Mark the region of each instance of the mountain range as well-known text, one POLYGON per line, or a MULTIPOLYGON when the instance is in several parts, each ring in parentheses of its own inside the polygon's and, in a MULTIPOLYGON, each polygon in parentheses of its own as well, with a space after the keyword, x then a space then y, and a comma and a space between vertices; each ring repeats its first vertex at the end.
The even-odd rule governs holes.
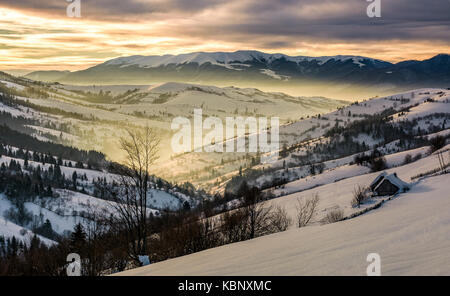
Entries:
POLYGON ((75 84, 151 84, 167 82, 182 82, 212 84, 220 86, 258 87, 272 91, 282 91, 297 95, 320 95, 346 98, 363 93, 367 95, 378 94, 421 87, 450 87, 450 54, 440 54, 426 60, 420 61, 413 60, 393 63, 367 57, 342 55, 321 57, 291 56, 280 54, 270 54, 257 51, 237 51, 235 52, 200 52, 176 55, 119 57, 81 71, 70 72, 64 71, 40 71, 29 73, 26 77, 30 79, 75 84))

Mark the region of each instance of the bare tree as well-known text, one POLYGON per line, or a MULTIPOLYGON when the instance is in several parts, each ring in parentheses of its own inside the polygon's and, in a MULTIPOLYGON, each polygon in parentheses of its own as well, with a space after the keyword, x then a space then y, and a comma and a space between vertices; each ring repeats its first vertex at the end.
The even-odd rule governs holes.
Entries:
POLYGON ((319 204, 319 198, 318 193, 314 195, 309 199, 303 202, 299 199, 297 199, 298 204, 297 205, 297 226, 299 227, 303 227, 309 224, 316 213, 318 202, 319 204))
POLYGON ((362 187, 359 185, 354 189, 353 194, 354 197, 352 201, 352 206, 360 208, 360 206, 364 201, 368 199, 367 191, 366 188, 362 187))
POLYGON ((440 135, 434 137, 430 139, 429 140, 430 148, 431 152, 434 152, 440 149, 445 146, 446 142, 446 141, 445 137, 444 137, 440 135))
POLYGON ((130 245, 129 254, 133 260, 138 261, 140 255, 144 255, 147 250, 147 244, 149 233, 148 219, 151 212, 148 208, 150 177, 150 168, 158 158, 157 153, 160 140, 155 131, 147 126, 147 127, 137 130, 127 130, 127 137, 120 138, 120 147, 125 153, 125 160, 122 167, 116 168, 118 172, 118 189, 112 196, 114 202, 113 205, 117 213, 114 220, 116 226, 119 225, 127 236, 127 240, 130 245))
POLYGON ((220 230, 224 237, 224 240, 228 243, 250 239, 268 234, 273 233, 275 228, 271 223, 275 221, 273 207, 263 202, 260 190, 255 187, 249 188, 246 184, 245 187, 243 197, 243 203, 242 207, 222 214, 220 230))
POLYGON ((255 187, 247 189, 244 195, 244 211, 247 218, 248 232, 248 238, 250 239, 270 233, 270 221, 272 209, 272 206, 262 203, 260 190, 255 187))
POLYGON ((231 211, 225 212, 221 217, 220 228, 220 232, 223 234, 225 243, 231 243, 240 241, 248 239, 246 238, 247 231, 247 216, 243 209, 239 209, 231 211))
POLYGON ((106 223, 105 219, 102 217, 103 215, 97 213, 93 210, 89 210, 89 216, 90 218, 85 224, 86 241, 84 253, 85 252, 86 261, 83 265, 83 273, 89 276, 96 276, 101 275, 104 270, 107 269, 106 258, 107 249, 106 249, 102 239, 106 234, 108 229, 106 223))
POLYGON ((286 231, 292 223, 292 219, 289 217, 285 208, 280 206, 276 206, 273 210, 270 217, 270 223, 272 230, 272 232, 279 232, 286 231))

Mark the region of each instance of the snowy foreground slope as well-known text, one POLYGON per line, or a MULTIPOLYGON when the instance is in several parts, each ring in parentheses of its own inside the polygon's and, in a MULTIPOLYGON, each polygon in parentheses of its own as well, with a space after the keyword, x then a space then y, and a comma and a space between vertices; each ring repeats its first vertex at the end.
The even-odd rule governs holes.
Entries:
POLYGON ((225 246, 178 258, 121 273, 120 275, 366 275, 367 262, 366 258, 369 253, 378 253, 381 257, 381 275, 450 275, 450 217, 449 174, 425 179, 415 185, 410 192, 401 195, 385 204, 380 208, 353 219, 322 226, 315 226, 298 229, 294 228, 284 232, 225 246))

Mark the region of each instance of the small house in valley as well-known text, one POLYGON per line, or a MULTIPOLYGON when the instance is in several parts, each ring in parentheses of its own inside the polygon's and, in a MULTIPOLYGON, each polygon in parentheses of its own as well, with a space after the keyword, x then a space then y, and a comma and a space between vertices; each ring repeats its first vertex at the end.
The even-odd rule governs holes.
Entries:
POLYGON ((380 196, 393 195, 397 193, 400 193, 408 191, 410 187, 410 185, 399 178, 396 173, 390 174, 383 172, 374 180, 370 186, 370 188, 374 194, 380 196))

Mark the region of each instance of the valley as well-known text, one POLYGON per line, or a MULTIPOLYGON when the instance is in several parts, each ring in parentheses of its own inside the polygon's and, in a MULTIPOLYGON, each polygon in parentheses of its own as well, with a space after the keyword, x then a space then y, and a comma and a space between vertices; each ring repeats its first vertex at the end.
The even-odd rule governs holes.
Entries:
MULTIPOLYGON (((165 83, 158 85, 103 85, 81 86, 39 82, 2 73, 0 81, 1 99, 0 103, 2 130, 0 151, 3 181, 0 198, 1 236, 8 241, 12 238, 32 242, 35 234, 48 247, 59 246, 61 238, 70 237, 78 224, 92 230, 102 223, 119 215, 121 204, 112 197, 122 177, 113 168, 127 156, 120 149, 120 141, 130 130, 151 128, 161 136, 161 152, 152 169, 152 177, 148 192, 147 214, 162 220, 181 211, 205 211, 197 217, 199 223, 224 224, 227 216, 245 210, 248 206, 242 196, 252 186, 260 191, 260 207, 275 211, 287 219, 281 228, 239 239, 211 242, 211 247, 202 247, 192 255, 183 251, 178 255, 162 255, 162 248, 151 260, 164 262, 139 269, 128 271, 127 275, 222 274, 238 275, 250 273, 255 263, 249 256, 245 265, 250 269, 234 269, 233 261, 216 262, 214 271, 197 264, 197 269, 188 268, 190 260, 199 261, 198 256, 209 258, 203 254, 246 254, 252 250, 269 261, 278 260, 265 253, 275 251, 271 239, 280 240, 279 248, 290 249, 283 244, 312 237, 311 243, 305 244, 294 254, 279 253, 281 257, 298 262, 304 262, 304 251, 322 253, 314 244, 324 240, 324 235, 338 245, 343 243, 338 237, 345 237, 358 246, 358 236, 337 235, 350 226, 357 233, 380 214, 388 224, 404 206, 410 214, 427 218, 428 214, 419 212, 421 201, 404 204, 409 195, 416 196, 428 186, 440 194, 446 190, 440 185, 448 172, 450 125, 450 90, 429 88, 409 91, 382 97, 367 98, 351 103, 319 97, 294 97, 281 93, 267 93, 256 89, 197 85, 182 83, 165 83), (172 120, 178 116, 194 121, 194 111, 197 107, 206 116, 213 116, 223 120, 231 116, 280 117, 278 159, 270 163, 261 163, 264 153, 234 152, 230 153, 190 152, 174 154, 170 146, 172 120), (370 197, 356 207, 354 201, 357 188, 365 188, 382 172, 394 174, 411 185, 411 191, 392 196, 370 197), (313 218, 304 227, 295 228, 298 206, 317 196, 313 218), (260 240, 267 247, 261 248, 254 247, 260 240)), ((311 269, 302 269, 302 265, 261 263, 261 274, 357 274, 361 272, 349 254, 360 253, 369 248, 357 247, 330 259, 327 269, 321 266, 318 258, 309 256, 311 269), (338 266, 354 264, 343 273, 338 266)), ((407 240, 395 246, 404 250, 407 259, 419 249, 406 247, 407 240)), ((388 264, 388 274, 404 271, 397 260, 388 264)), ((393 249, 377 244, 372 246, 390 258, 393 249)), ((415 238, 407 228, 398 233, 415 238)), ((379 242, 382 232, 374 232, 373 240, 379 242)), ((417 272, 427 270, 424 264, 417 272)), ((243 137, 247 145, 249 135, 243 137)))

